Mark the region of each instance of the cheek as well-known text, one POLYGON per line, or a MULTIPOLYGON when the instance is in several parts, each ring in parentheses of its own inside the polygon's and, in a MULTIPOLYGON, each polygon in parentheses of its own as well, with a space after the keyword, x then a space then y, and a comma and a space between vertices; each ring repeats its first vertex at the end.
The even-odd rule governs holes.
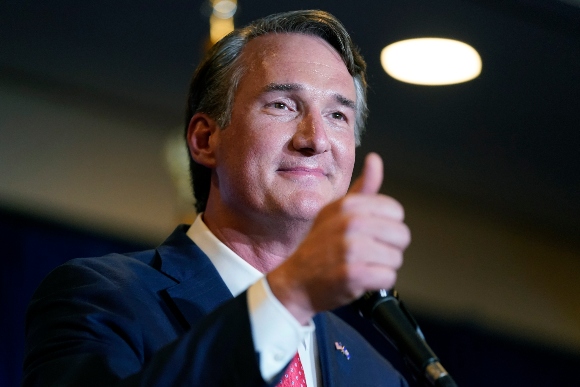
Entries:
POLYGON ((346 134, 338 137, 333 141, 333 147, 336 159, 342 168, 350 169, 351 173, 354 166, 355 158, 355 142, 353 134, 346 134))
POLYGON ((335 156, 334 156, 337 163, 337 167, 339 171, 341 181, 337 185, 337 192, 340 196, 346 194, 351 182, 355 161, 355 144, 354 137, 349 137, 345 136, 333 144, 335 156))
POLYGON ((223 157, 227 158, 227 163, 232 172, 237 175, 237 179, 248 180, 254 180, 264 178, 263 171, 271 167, 275 156, 279 151, 280 147, 274 133, 266 128, 258 128, 255 127, 245 130, 232 131, 226 139, 227 145, 224 149, 223 157))

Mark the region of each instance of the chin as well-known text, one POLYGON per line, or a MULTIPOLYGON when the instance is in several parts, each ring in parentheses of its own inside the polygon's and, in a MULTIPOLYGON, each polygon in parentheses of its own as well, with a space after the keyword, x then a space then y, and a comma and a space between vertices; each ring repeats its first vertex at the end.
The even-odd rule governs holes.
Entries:
POLYGON ((316 217, 323 207, 332 201, 327 199, 325 200, 319 197, 315 198, 312 194, 305 197, 300 198, 291 200, 286 207, 284 213, 290 218, 298 220, 309 221, 313 221, 316 217))

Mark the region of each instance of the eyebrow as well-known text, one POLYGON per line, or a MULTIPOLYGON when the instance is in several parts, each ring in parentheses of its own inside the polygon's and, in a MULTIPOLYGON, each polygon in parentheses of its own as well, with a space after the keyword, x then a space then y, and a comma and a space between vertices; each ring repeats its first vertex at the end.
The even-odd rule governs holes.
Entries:
MULTIPOLYGON (((294 91, 303 90, 304 88, 302 85, 293 83, 282 84, 274 83, 270 83, 263 88, 263 92, 266 93, 277 91, 294 91)), ((356 111, 356 103, 350 99, 343 96, 342 94, 334 93, 333 95, 336 101, 342 105, 352 109, 356 111)))
POLYGON ((267 85, 263 88, 264 93, 265 92, 282 91, 292 91, 303 90, 304 88, 300 84, 296 84, 292 83, 286 84, 271 83, 267 85))

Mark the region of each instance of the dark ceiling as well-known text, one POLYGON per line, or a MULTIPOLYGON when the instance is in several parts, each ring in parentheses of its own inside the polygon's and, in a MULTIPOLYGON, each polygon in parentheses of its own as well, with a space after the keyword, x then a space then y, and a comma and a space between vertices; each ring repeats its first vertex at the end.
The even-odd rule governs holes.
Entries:
MULTIPOLYGON (((370 90, 369 99, 371 113, 361 152, 378 151, 386 161, 387 180, 404 182, 431 194, 477 205, 485 212, 508 214, 510 218, 548 230, 572 240, 578 240, 580 202, 580 8, 573 6, 574 1, 538 0, 406 1, 308 1, 276 2, 257 0, 238 0, 237 26, 267 14, 291 9, 318 8, 331 12, 344 22, 368 62, 370 90), (389 77, 380 67, 379 54, 384 46, 397 40, 422 36, 452 37, 466 42, 478 49, 483 61, 482 75, 471 82, 447 87, 426 87, 404 84, 389 77)), ((43 90, 56 98, 67 98, 116 109, 156 124, 162 131, 181 123, 186 85, 202 50, 209 26, 201 3, 182 0, 170 1, 24 1, 4 0, 0 5, 0 80, 17 86, 43 90)))

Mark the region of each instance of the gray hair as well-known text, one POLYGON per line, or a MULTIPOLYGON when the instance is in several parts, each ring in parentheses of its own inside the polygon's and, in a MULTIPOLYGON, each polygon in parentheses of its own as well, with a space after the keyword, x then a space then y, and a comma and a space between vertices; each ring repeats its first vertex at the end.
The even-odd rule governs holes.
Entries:
MULTIPOLYGON (((253 38, 272 33, 296 33, 317 36, 329 43, 340 55, 354 82, 356 93, 355 142, 359 145, 367 114, 366 89, 366 64, 343 25, 333 16, 327 12, 316 10, 287 12, 271 15, 253 22, 228 34, 210 49, 197 68, 190 84, 186 114, 185 131, 186 135, 191 118, 198 112, 202 112, 213 118, 221 129, 229 126, 234 100, 234 96, 245 69, 239 59, 244 46, 253 38)), ((195 206, 198 213, 205 210, 209 193, 212 170, 195 162, 190 155, 190 172, 196 202, 195 206)))

